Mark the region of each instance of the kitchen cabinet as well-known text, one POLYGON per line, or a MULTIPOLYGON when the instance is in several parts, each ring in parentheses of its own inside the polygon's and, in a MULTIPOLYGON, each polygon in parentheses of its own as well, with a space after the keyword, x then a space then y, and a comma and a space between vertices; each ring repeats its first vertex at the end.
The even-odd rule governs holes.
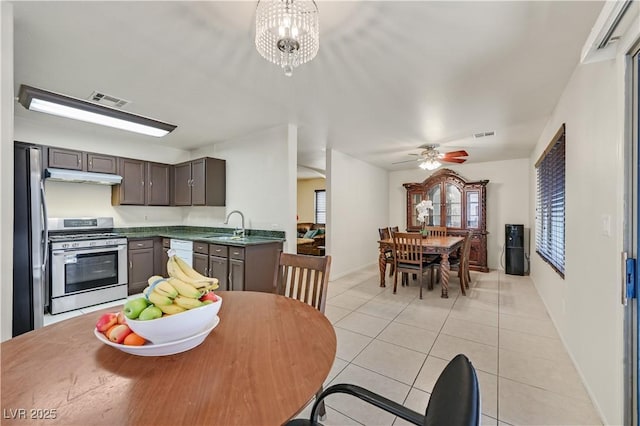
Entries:
POLYGON ((171 166, 166 164, 147 162, 140 160, 122 158, 118 158, 118 172, 122 177, 122 184, 112 186, 112 205, 170 205, 170 196, 171 166))
POLYGON ((486 202, 486 187, 489 180, 473 181, 468 181, 453 171, 445 168, 437 171, 420 183, 406 183, 402 185, 407 189, 406 206, 407 231, 416 232, 420 230, 422 225, 417 219, 416 205, 424 199, 432 200, 433 210, 428 219, 428 226, 446 226, 448 235, 463 236, 471 231, 471 242, 469 260, 470 269, 488 272, 487 259, 486 202))
POLYGON ((53 168, 76 170, 84 170, 85 161, 84 160, 86 156, 84 152, 50 147, 48 150, 48 167, 53 168))
POLYGON ((128 258, 129 262, 128 279, 128 295, 141 293, 148 284, 148 279, 154 275, 154 239, 145 239, 143 240, 130 240, 128 243, 128 258))
POLYGON ((117 158, 113 156, 106 155, 93 153, 87 153, 87 171, 92 172, 102 173, 109 174, 117 174, 117 158))
POLYGON ((214 206, 224 206, 226 201, 226 164, 225 160, 207 157, 180 164, 174 166, 174 205, 179 206, 193 205, 214 206))
POLYGON ((273 242, 273 243, 250 245, 243 247, 214 244, 209 244, 209 263, 208 276, 218 278, 221 290, 274 292, 273 280, 279 255, 282 250, 282 242, 273 242))
POLYGON ((193 268, 198 272, 203 275, 208 276, 209 264, 209 246, 207 243, 197 242, 193 242, 193 268))
POLYGON ((117 158, 113 156, 101 154, 84 152, 80 151, 49 147, 47 151, 48 165, 47 167, 91 172, 111 174, 116 174, 117 170, 117 158))
POLYGON ((162 206, 166 206, 170 205, 170 193, 171 171, 171 166, 167 164, 156 163, 152 162, 147 162, 146 165, 146 198, 145 196, 146 205, 162 206))
POLYGON ((164 277, 168 277, 167 267, 167 263, 169 259, 168 252, 170 249, 170 238, 161 238, 161 245, 160 264, 158 269, 157 267, 158 275, 164 277))

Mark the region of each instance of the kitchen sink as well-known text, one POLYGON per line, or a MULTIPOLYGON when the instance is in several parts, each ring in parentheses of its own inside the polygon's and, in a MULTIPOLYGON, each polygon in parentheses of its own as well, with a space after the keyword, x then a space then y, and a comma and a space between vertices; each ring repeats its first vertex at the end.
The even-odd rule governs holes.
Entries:
POLYGON ((226 240, 243 241, 247 239, 246 237, 223 235, 216 234, 214 235, 207 236, 204 238, 210 238, 220 240, 226 240))

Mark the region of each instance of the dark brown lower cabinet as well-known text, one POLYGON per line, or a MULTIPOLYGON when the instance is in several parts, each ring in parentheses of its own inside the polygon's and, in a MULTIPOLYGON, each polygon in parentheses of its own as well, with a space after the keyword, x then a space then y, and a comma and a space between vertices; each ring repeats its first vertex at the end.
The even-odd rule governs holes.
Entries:
POLYGON ((240 291, 245 290, 244 274, 245 270, 245 264, 243 260, 235 259, 229 259, 229 270, 228 289, 232 291, 240 291))
POLYGON ((209 272, 208 276, 219 279, 219 290, 224 291, 228 290, 228 259, 225 257, 209 256, 209 272))
POLYGON ((197 253, 193 253, 193 267, 196 271, 205 276, 208 276, 209 264, 209 256, 205 254, 197 253))
POLYGON ((128 295, 141 293, 148 284, 148 279, 154 275, 154 239, 147 239, 145 240, 130 240, 128 243, 128 259, 129 263, 128 278, 128 295))

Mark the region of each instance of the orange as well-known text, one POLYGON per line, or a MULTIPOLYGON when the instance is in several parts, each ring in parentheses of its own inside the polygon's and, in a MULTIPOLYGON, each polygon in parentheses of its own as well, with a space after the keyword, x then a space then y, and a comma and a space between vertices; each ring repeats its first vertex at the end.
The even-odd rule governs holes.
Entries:
POLYGON ((141 346, 145 344, 146 340, 142 337, 133 332, 131 333, 125 337, 124 341, 124 345, 137 346, 141 346))

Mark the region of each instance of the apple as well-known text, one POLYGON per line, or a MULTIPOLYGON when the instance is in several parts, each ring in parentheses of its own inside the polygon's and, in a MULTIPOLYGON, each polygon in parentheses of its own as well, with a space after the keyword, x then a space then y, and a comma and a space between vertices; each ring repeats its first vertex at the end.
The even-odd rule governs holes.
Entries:
POLYGON ((203 302, 208 301, 215 302, 218 300, 218 296, 217 296, 211 291, 202 296, 199 300, 203 302))
POLYGON ((126 318, 123 311, 119 311, 117 314, 117 324, 126 324, 126 318))
POLYGON ((122 344, 124 340, 132 331, 126 324, 117 324, 112 327, 107 331, 106 336, 110 341, 120 344, 122 344))
POLYGON ((96 329, 101 332, 104 332, 117 323, 117 314, 111 313, 106 313, 101 316, 98 320, 96 324, 96 329))
POLYGON ((130 300, 125 303, 123 312, 126 317, 130 319, 135 319, 139 316, 142 311, 146 309, 149 304, 146 298, 138 298, 130 300))
POLYGON ((163 313, 158 307, 151 305, 153 306, 149 306, 142 311, 139 315, 138 319, 142 321, 144 321, 156 319, 161 317, 163 313))

